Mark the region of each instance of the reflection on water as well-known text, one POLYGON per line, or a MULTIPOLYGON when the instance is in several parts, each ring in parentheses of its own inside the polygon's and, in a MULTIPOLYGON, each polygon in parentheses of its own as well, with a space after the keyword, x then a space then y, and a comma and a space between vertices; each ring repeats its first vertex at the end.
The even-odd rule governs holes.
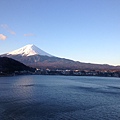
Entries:
POLYGON ((40 76, 34 75, 36 76, 26 76, 4 77, 0 77, 0 120, 62 120, 104 120, 102 119, 109 120, 119 120, 120 118, 120 79, 118 78, 114 78, 94 77, 90 77, 68 76, 40 76))

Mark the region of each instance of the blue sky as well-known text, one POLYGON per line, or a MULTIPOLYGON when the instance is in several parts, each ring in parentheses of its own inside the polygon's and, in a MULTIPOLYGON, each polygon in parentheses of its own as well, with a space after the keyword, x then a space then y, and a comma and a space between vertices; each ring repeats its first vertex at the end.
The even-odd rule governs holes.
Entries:
POLYGON ((95 63, 116 65, 120 65, 120 6, 120 0, 0 0, 0 54, 12 51, 28 44, 33 44, 37 46, 43 50, 55 56, 72 59, 72 60, 90 63, 95 63))

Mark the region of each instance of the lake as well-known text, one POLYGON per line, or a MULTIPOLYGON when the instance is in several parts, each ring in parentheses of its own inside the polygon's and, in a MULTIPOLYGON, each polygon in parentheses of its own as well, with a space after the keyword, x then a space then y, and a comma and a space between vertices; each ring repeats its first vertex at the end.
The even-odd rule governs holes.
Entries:
POLYGON ((2 77, 0 77, 0 120, 120 120, 120 78, 104 77, 99 77, 65 76, 53 76, 45 75, 47 76, 41 75, 29 75, 27 76, 2 77))

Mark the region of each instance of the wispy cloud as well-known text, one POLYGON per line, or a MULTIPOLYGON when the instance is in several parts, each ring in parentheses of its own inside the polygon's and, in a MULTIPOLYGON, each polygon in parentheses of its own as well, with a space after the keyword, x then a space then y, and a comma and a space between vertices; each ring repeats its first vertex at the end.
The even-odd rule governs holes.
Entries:
POLYGON ((1 27, 11 34, 13 35, 17 34, 6 24, 1 24, 1 27))
POLYGON ((2 34, 0 34, 0 40, 6 40, 7 36, 6 36, 2 34))
POLYGON ((26 34, 23 35, 25 36, 34 36, 34 34, 30 33, 26 34))

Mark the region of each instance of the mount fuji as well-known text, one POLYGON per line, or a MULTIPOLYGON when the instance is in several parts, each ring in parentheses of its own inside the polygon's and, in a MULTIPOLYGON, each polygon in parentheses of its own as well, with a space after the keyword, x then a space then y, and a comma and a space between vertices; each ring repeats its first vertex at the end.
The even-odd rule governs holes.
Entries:
POLYGON ((17 55, 26 56, 39 55, 47 56, 51 57, 53 56, 49 54, 40 49, 34 45, 32 44, 28 45, 27 45, 21 48, 8 53, 6 54, 9 55, 17 55))
POLYGON ((27 45, 21 48, 5 54, 1 55, 0 56, 3 57, 8 57, 16 60, 28 66, 36 68, 47 69, 47 68, 52 69, 68 69, 73 70, 77 69, 82 70, 114 70, 119 69, 120 71, 120 66, 114 66, 103 64, 97 64, 85 63, 77 61, 75 61, 68 59, 56 57, 40 49, 34 45, 33 44, 31 45, 27 45))

